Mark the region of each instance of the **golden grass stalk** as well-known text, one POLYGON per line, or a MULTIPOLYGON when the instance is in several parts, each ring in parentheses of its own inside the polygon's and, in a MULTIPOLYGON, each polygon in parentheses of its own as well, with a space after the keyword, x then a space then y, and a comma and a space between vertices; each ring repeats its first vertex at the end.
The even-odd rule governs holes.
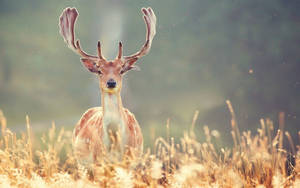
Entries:
MULTIPOLYGON (((90 169, 78 165, 72 152, 71 143, 72 132, 62 129, 57 131, 54 122, 46 135, 45 133, 40 139, 35 139, 28 116, 26 119, 27 133, 18 137, 7 128, 6 119, 0 110, 1 135, 0 140, 0 187, 120 187, 247 187, 300 187, 300 147, 295 145, 289 133, 285 132, 293 150, 292 158, 283 147, 281 135, 283 130, 282 124, 274 138, 272 137, 273 125, 271 121, 261 119, 261 127, 255 135, 248 131, 240 133, 237 126, 235 117, 232 117, 232 134, 235 145, 233 149, 227 148, 216 149, 212 141, 220 136, 216 130, 210 131, 208 126, 204 126, 206 141, 201 143, 196 138, 195 133, 198 111, 194 115, 192 126, 178 141, 170 135, 170 123, 168 119, 166 126, 167 131, 166 138, 158 137, 154 143, 154 153, 148 148, 142 157, 130 155, 114 160, 100 160, 98 164, 93 164, 90 169), (65 153, 64 158, 61 153, 65 153)), ((111 135, 111 139, 117 142, 120 138, 118 134, 111 135)), ((233 116, 234 114, 232 106, 228 101, 228 106, 233 116)), ((111 149, 118 149, 118 145, 114 144, 111 149)))

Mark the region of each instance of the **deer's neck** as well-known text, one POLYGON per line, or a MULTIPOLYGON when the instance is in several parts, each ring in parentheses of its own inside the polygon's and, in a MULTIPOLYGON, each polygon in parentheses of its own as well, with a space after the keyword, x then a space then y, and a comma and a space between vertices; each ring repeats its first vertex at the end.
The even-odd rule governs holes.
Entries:
POLYGON ((119 123, 120 123, 119 121, 124 118, 124 112, 121 98, 120 93, 112 93, 114 94, 107 93, 103 92, 105 93, 102 93, 102 102, 103 114, 104 124, 119 123))
POLYGON ((111 94, 103 92, 102 95, 102 100, 103 116, 102 120, 103 124, 104 138, 104 144, 108 146, 111 144, 110 135, 116 136, 117 131, 121 137, 122 141, 122 143, 126 143, 126 138, 127 140, 126 133, 125 116, 124 112, 121 98, 120 93, 117 93, 111 94))

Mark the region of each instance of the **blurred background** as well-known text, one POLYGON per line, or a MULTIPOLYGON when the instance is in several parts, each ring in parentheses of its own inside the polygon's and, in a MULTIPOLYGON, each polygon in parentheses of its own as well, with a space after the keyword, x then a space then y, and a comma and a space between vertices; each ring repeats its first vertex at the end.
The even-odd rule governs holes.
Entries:
POLYGON ((199 110, 199 116, 196 125, 196 132, 201 141, 203 137, 203 126, 207 125, 211 130, 215 129, 219 130, 224 143, 232 144, 230 120, 231 116, 224 101, 230 100, 234 107, 241 130, 251 130, 255 132, 259 125, 260 118, 271 118, 274 122, 275 129, 278 125, 278 112, 285 112, 285 129, 290 131, 296 142, 300 123, 300 1, 294 0, 173 0, 55 0, 48 1, 32 0, 23 1, 11 0, 0 0, 0 106, 8 120, 9 127, 14 130, 25 130, 25 116, 29 115, 35 131, 47 131, 52 121, 71 130, 84 112, 89 108, 100 105, 100 93, 96 76, 88 72, 82 65, 77 55, 67 48, 58 30, 58 20, 63 9, 69 6, 77 8, 80 14, 77 22, 76 33, 84 50, 91 54, 96 54, 96 45, 98 40, 102 41, 105 58, 110 59, 116 57, 119 40, 123 42, 125 55, 129 55, 139 50, 145 39, 145 27, 140 11, 141 7, 152 7, 158 19, 156 36, 150 53, 136 63, 142 71, 131 71, 124 78, 122 95, 124 106, 134 113, 142 128, 147 146, 151 140, 151 136, 165 135, 166 122, 169 117, 171 136, 179 137, 183 135, 183 131, 190 128, 195 110, 199 110))

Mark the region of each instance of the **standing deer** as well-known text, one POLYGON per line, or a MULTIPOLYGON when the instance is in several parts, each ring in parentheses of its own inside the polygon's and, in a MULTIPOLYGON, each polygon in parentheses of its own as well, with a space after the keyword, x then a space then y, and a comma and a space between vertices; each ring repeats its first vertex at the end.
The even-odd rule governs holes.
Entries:
POLYGON ((123 107, 120 94, 122 86, 122 79, 124 74, 128 71, 135 68, 134 64, 138 61, 137 60, 148 53, 151 47, 152 41, 156 33, 156 16, 150 7, 141 9, 146 26, 146 40, 139 52, 129 56, 122 56, 122 42, 119 43, 119 51, 115 60, 109 61, 104 58, 101 51, 101 45, 98 40, 98 56, 90 55, 83 51, 78 40, 75 41, 74 27, 78 14, 76 8, 66 8, 62 13, 59 20, 60 33, 63 37, 69 48, 80 55, 82 63, 89 71, 98 75, 101 94, 101 107, 95 107, 87 110, 83 115, 77 124, 73 132, 72 142, 75 156, 80 163, 86 164, 92 163, 96 161, 97 157, 113 153, 121 156, 129 149, 135 151, 136 154, 141 154, 143 149, 143 138, 141 130, 135 116, 127 109, 123 107))

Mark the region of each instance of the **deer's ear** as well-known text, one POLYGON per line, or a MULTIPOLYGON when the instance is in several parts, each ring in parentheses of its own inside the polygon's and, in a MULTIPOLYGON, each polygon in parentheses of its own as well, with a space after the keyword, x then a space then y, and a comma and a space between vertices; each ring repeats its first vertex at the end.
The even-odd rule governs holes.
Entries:
POLYGON ((136 66, 134 66, 135 62, 139 59, 137 58, 133 58, 131 59, 125 60, 125 62, 122 68, 121 73, 121 74, 125 73, 130 70, 134 69, 138 69, 138 70, 140 69, 136 66))
POLYGON ((97 65, 97 63, 89 59, 85 58, 81 58, 81 60, 83 64, 90 72, 97 73, 101 73, 97 65))

